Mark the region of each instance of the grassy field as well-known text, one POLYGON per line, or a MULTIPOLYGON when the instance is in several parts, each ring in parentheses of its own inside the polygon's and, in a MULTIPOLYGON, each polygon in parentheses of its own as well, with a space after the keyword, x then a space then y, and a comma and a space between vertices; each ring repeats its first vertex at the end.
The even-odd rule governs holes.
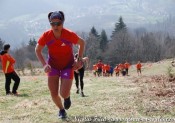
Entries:
POLYGON ((123 123, 128 122, 135 123, 148 122, 152 123, 151 119, 152 120, 163 123, 163 120, 171 121, 173 123, 173 117, 175 120, 175 81, 169 82, 167 72, 170 61, 167 60, 156 63, 148 63, 144 64, 142 76, 138 76, 136 72, 135 66, 132 66, 130 70, 129 76, 123 77, 124 76, 114 77, 94 77, 91 72, 86 72, 84 80, 85 86, 84 92, 87 97, 82 97, 78 94, 74 93, 76 92, 75 84, 73 83, 71 94, 72 104, 71 108, 67 111, 68 115, 68 119, 64 121, 57 118, 58 110, 52 101, 48 90, 47 83, 47 78, 45 75, 35 76, 21 76, 21 81, 19 89, 20 95, 19 97, 11 96, 6 96, 4 89, 4 77, 2 74, 0 77, 0 123, 53 123, 72 122, 79 123, 77 122, 85 123, 92 122, 96 123, 107 122, 119 122, 123 123))

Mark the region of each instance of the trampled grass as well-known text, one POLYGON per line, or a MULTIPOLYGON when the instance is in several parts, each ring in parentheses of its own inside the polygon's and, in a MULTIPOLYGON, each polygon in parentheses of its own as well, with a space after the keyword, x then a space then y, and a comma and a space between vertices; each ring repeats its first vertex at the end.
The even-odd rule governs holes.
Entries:
MULTIPOLYGON (((47 85, 47 77, 43 75, 37 76, 21 76, 21 81, 19 89, 21 96, 17 97, 13 96, 6 96, 4 88, 4 77, 2 74, 0 77, 0 123, 50 123, 75 122, 75 123, 82 122, 95 122, 99 123, 104 122, 104 123, 109 122, 116 121, 124 122, 139 123, 143 121, 154 120, 158 122, 158 118, 172 118, 168 120, 172 120, 175 115, 175 106, 174 95, 170 96, 156 96, 157 90, 155 90, 159 87, 160 83, 153 82, 150 78, 154 75, 162 75, 166 74, 167 67, 170 61, 161 61, 163 62, 153 64, 149 63, 144 65, 142 76, 138 76, 135 69, 135 66, 131 67, 130 71, 130 76, 122 77, 124 76, 114 77, 95 77, 90 73, 86 73, 84 80, 85 85, 84 92, 86 96, 82 98, 79 94, 75 94, 76 90, 74 82, 72 86, 71 95, 72 104, 71 108, 67 111, 68 115, 68 119, 64 121, 57 118, 58 110, 52 101, 49 92, 47 85)), ((165 83, 167 88, 174 83, 165 83)), ((148 121, 151 123, 153 121, 148 121)), ((174 89, 173 87, 170 89, 174 89)))

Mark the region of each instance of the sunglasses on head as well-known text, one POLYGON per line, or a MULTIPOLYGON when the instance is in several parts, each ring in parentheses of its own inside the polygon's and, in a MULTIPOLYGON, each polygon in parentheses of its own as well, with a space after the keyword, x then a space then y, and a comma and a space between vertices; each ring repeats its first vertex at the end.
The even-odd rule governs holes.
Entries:
POLYGON ((59 22, 51 22, 49 23, 53 26, 59 26, 63 23, 61 21, 59 22))

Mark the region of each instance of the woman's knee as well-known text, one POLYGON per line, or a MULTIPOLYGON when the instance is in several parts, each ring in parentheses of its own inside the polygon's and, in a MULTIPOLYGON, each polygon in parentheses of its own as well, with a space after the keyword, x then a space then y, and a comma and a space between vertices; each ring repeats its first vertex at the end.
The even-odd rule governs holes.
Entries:
POLYGON ((66 91, 60 91, 60 93, 61 97, 65 99, 69 97, 70 96, 70 92, 66 91))
POLYGON ((60 94, 64 99, 70 96, 70 92, 72 84, 72 80, 62 79, 62 83, 60 89, 60 94))

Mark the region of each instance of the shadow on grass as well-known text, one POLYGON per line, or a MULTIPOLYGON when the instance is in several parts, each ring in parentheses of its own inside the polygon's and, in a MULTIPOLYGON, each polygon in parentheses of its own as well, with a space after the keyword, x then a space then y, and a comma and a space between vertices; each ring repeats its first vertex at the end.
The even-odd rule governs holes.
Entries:
POLYGON ((17 97, 30 97, 28 94, 24 93, 25 94, 21 94, 17 97))
POLYGON ((83 97, 90 97, 87 95, 83 95, 85 96, 80 96, 83 97))
POLYGON ((6 95, 7 94, 1 95, 0 96, 13 97, 13 96, 20 97, 29 97, 31 96, 25 93, 23 94, 16 95, 12 94, 6 95))

